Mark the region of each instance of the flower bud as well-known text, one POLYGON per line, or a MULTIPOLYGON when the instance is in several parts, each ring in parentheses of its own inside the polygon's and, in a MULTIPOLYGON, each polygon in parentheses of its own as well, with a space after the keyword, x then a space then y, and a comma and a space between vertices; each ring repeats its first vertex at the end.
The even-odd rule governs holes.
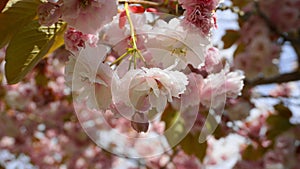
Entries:
POLYGON ((132 117, 131 125, 133 129, 137 131, 138 133, 143 132, 147 132, 149 127, 149 121, 147 115, 143 113, 140 113, 136 112, 132 117))

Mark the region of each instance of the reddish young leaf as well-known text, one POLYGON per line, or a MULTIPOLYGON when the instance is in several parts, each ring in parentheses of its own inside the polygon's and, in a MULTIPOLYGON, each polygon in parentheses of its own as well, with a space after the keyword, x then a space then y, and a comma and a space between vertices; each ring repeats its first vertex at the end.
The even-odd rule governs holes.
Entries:
POLYGON ((159 11, 158 10, 154 8, 148 8, 147 7, 146 12, 151 12, 155 13, 159 11))
POLYGON ((127 12, 123 11, 120 13, 119 20, 119 27, 122 29, 125 25, 127 17, 126 19, 126 13, 127 12))
POLYGON ((4 9, 8 1, 9 0, 1 0, 0 3, 0 12, 4 9))
POLYGON ((145 12, 145 8, 142 6, 129 6, 129 10, 134 13, 144 13, 145 12))

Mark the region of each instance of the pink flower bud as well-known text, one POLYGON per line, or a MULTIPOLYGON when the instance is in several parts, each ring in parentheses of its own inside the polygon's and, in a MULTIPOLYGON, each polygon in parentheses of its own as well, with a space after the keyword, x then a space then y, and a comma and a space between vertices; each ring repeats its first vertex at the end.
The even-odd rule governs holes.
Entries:
POLYGON ((149 127, 149 121, 147 115, 143 113, 135 113, 132 117, 131 125, 133 129, 137 131, 138 133, 143 132, 147 132, 149 127))

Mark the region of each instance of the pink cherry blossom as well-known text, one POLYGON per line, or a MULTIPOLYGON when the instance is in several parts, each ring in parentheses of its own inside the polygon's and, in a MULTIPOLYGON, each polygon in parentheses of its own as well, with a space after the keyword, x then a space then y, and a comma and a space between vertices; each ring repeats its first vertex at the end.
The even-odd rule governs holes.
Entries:
POLYGON ((227 136, 220 139, 216 139, 212 137, 209 137, 208 142, 207 154, 205 159, 203 164, 209 168, 221 168, 232 169, 235 164, 240 158, 241 157, 240 153, 241 149, 246 142, 246 139, 236 134, 231 134, 227 136))
POLYGON ((209 10, 211 11, 214 10, 220 1, 221 0, 179 0, 179 3, 182 4, 183 8, 186 9, 189 7, 193 6, 194 5, 199 5, 205 7, 209 10))
POLYGON ((234 63, 236 68, 244 70, 245 74, 249 80, 253 80, 262 77, 271 77, 278 74, 278 70, 277 66, 274 61, 279 58, 280 52, 281 51, 280 47, 277 43, 272 40, 272 33, 267 27, 266 23, 262 19, 257 16, 252 16, 246 24, 244 24, 240 31, 245 36, 241 36, 241 42, 245 45, 245 49, 234 58, 234 63))
POLYGON ((86 47, 86 43, 91 46, 96 48, 98 40, 98 35, 96 34, 85 34, 72 28, 69 28, 66 32, 64 36, 66 48, 67 49, 74 52, 78 52, 80 50, 78 49, 84 48, 86 47))
POLYGON ((288 97, 292 95, 293 93, 291 92, 296 91, 296 87, 294 83, 282 83, 284 84, 277 85, 275 89, 270 92, 270 95, 274 97, 288 97))
POLYGON ((219 52, 220 51, 216 48, 212 47, 208 49, 206 54, 205 61, 205 66, 204 66, 206 71, 209 73, 216 73, 221 71, 222 68, 223 70, 223 65, 219 52))
MULTIPOLYGON (((120 55, 124 54, 129 47, 133 47, 132 46, 130 31, 130 26, 128 22, 128 20, 125 20, 124 26, 120 29, 119 22, 120 14, 119 14, 114 17, 112 21, 104 26, 99 33, 100 37, 99 43, 107 44, 113 46, 113 50, 119 55, 120 55)), ((147 33, 152 27, 148 22, 147 18, 145 14, 140 14, 130 13, 130 16, 135 29, 137 41, 137 45, 140 50, 144 50, 144 42, 145 40, 148 35, 147 33)))
POLYGON ((185 26, 189 26, 193 28, 198 28, 204 35, 208 35, 209 34, 210 30, 214 25, 213 11, 216 7, 219 2, 218 0, 179 0, 179 2, 185 10, 184 14, 185 18, 185 22, 184 23, 185 26))
POLYGON ((237 71, 233 71, 226 74, 226 79, 224 83, 225 83, 226 93, 227 98, 235 98, 240 95, 241 95, 241 90, 242 90, 244 85, 243 80, 245 77, 242 71, 236 70, 237 71))
POLYGON ((297 31, 300 27, 300 23, 299 18, 300 14, 299 10, 296 10, 300 7, 299 3, 300 4, 298 0, 283 0, 279 2, 278 2, 274 0, 270 0, 266 1, 260 1, 259 4, 260 9, 264 11, 263 12, 269 19, 274 26, 281 31, 286 32, 293 32, 297 31), (278 11, 276 12, 273 11, 278 11))
POLYGON ((186 88, 185 92, 182 94, 180 99, 181 101, 182 110, 183 110, 190 106, 199 106, 201 98, 200 92, 202 87, 203 87, 204 83, 203 78, 201 75, 193 73, 191 73, 187 75, 189 83, 186 88))
POLYGON ((90 34, 94 34, 98 32, 101 28, 102 26, 111 21, 113 16, 117 15, 117 4, 115 0, 63 0, 62 13, 62 18, 71 26, 75 28, 84 33, 90 34))
POLYGON ((111 93, 110 88, 112 76, 112 69, 106 64, 101 63, 105 58, 107 51, 108 53, 108 48, 103 46, 99 46, 95 48, 88 47, 80 52, 76 59, 76 61, 72 56, 66 65, 67 84, 71 87, 74 92, 78 92, 75 98, 81 100, 87 99, 87 103, 90 108, 96 108, 104 110, 108 108, 111 102, 111 93))
MULTIPOLYGON (((261 98, 251 92, 259 77, 259 83, 265 83, 263 78, 278 75, 277 65, 281 51, 281 46, 288 44, 296 50, 291 55, 298 54, 297 40, 299 33, 300 0, 260 0, 240 2, 231 0, 232 13, 243 9, 234 6, 248 3, 244 12, 239 12, 240 37, 235 43, 238 47, 233 60, 233 67, 229 67, 225 59, 221 57, 217 48, 212 47, 210 36, 212 27, 217 26, 214 11, 219 2, 215 0, 152 0, 164 4, 147 13, 143 6, 130 5, 138 14, 130 14, 137 40, 137 47, 145 59, 144 63, 139 56, 133 66, 132 58, 137 55, 133 46, 129 21, 124 14, 117 14, 117 7, 122 8, 124 0, 117 6, 117 0, 44 0, 37 10, 40 25, 49 26, 61 19, 66 20, 68 27, 65 36, 65 47, 73 53, 65 67, 66 56, 58 50, 41 61, 20 83, 13 85, 6 85, 4 62, 11 61, 8 54, 5 58, 5 47, 0 52, 0 168, 84 169, 88 168, 139 169, 147 168, 156 169, 199 169, 203 168, 212 169, 299 169, 300 152, 299 137, 300 126, 293 120, 297 112, 293 110, 298 104, 296 86, 289 83, 281 83, 261 98), (183 136, 187 133, 191 134, 197 142, 201 142, 202 134, 206 135, 207 147, 200 150, 206 153, 202 162, 194 155, 193 147, 173 138, 183 136), (263 109, 258 109, 261 100, 270 98, 271 104, 282 104, 275 108, 267 103, 263 109), (182 10, 177 5, 183 6, 184 16, 158 15, 157 11, 181 14, 182 10), (129 53, 124 59, 115 64, 108 65, 125 53, 129 53), (240 97, 245 75, 247 79, 247 85, 244 91, 245 96, 240 97), (255 161, 244 159, 256 153, 260 154, 255 161), (249 152, 245 149, 250 145, 260 152, 249 152), (102 149, 127 157, 120 158, 104 151, 102 149), (289 112, 286 108, 290 108, 294 116, 288 120, 289 112), (265 18, 253 7, 257 4, 265 18), (224 116, 219 119, 217 113, 222 112, 225 107, 224 116), (167 135, 167 130, 173 127, 177 129, 167 135), (218 124, 216 133, 208 133, 218 124), (235 68, 243 69, 245 74, 235 68), (169 145, 177 141, 178 145, 169 145), (211 116, 205 117, 207 111, 211 116), (101 145, 100 149, 94 142, 101 145)), ((4 9, 2 17, 24 9, 12 8, 4 9)), ((286 81, 285 77, 277 81, 286 81)), ((8 47, 13 46, 12 40, 8 47)), ((71 53, 60 47, 66 53, 71 53)))
POLYGON ((234 167, 233 169, 248 169, 252 168, 259 169, 265 169, 263 164, 262 160, 250 161, 250 160, 248 161, 244 160, 246 161, 241 161, 237 162, 237 163, 234 167))
POLYGON ((220 72, 216 74, 211 74, 204 80, 204 84, 202 89, 201 90, 201 103, 206 106, 210 106, 211 103, 213 108, 217 108, 220 106, 224 105, 225 98, 235 98, 240 94, 243 87, 243 79, 245 78, 242 72, 241 71, 227 72, 229 71, 225 69, 220 72))
POLYGON ((182 151, 179 151, 175 157, 173 158, 173 162, 177 169, 201 169, 203 167, 198 159, 194 156, 189 156, 182 151))
POLYGON ((163 112, 168 102, 172 102, 174 97, 179 98, 182 93, 186 90, 186 86, 188 83, 186 75, 181 72, 168 70, 164 69, 164 70, 157 68, 142 68, 128 71, 119 81, 118 78, 114 78, 114 82, 112 88, 113 94, 113 101, 117 104, 117 108, 121 113, 133 115, 135 111, 143 112, 147 112, 154 108, 159 113, 163 112), (127 107, 127 110, 124 108, 127 107))
POLYGON ((177 18, 174 18, 167 22, 161 19, 156 21, 153 29, 149 31, 150 35, 145 44, 146 47, 150 48, 160 49, 159 52, 160 54, 153 55, 152 61, 156 63, 156 65, 164 65, 161 67, 166 68, 170 66, 176 66, 177 70, 184 69, 189 64, 196 68, 198 68, 204 64, 204 58, 206 48, 210 43, 208 38, 203 36, 197 32, 189 31, 185 30, 181 20, 177 18))
POLYGON ((132 118, 131 124, 132 128, 138 132, 147 132, 149 127, 149 121, 147 115, 143 113, 138 113, 138 112, 134 114, 132 118))

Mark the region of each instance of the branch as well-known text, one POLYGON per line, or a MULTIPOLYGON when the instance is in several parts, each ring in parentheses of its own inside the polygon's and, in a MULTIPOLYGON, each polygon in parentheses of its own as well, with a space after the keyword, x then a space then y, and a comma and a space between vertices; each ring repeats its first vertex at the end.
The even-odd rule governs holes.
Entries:
POLYGON ((279 83, 283 83, 287 82, 300 80, 300 71, 297 71, 289 73, 279 75, 275 77, 265 79, 265 78, 260 79, 253 81, 245 81, 245 85, 246 85, 250 87, 252 87, 258 85, 266 84, 279 83))
POLYGON ((225 11, 225 10, 229 10, 234 13, 236 13, 239 17, 243 17, 245 14, 245 12, 241 10, 237 7, 233 6, 226 6, 223 4, 221 5, 220 6, 216 8, 216 10, 225 11))
POLYGON ((298 61, 298 69, 300 72, 300 43, 291 42, 291 44, 295 51, 297 55, 298 61))
POLYGON ((130 4, 138 4, 150 6, 156 6, 156 7, 164 5, 162 4, 164 3, 150 2, 152 1, 138 0, 119 0, 117 1, 121 4, 125 4, 125 2, 129 3, 130 4))

